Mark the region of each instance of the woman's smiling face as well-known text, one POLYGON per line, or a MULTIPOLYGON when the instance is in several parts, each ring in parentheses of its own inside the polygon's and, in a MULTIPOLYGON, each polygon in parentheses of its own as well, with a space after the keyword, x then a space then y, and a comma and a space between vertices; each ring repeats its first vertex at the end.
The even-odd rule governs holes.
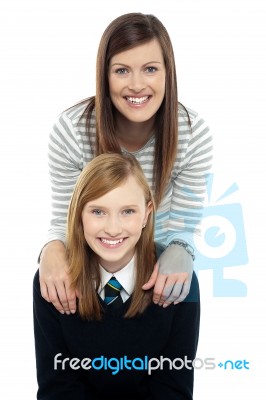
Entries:
POLYGON ((115 108, 127 119, 132 122, 145 122, 153 118, 160 107, 164 98, 165 92, 165 66, 162 51, 159 43, 156 39, 117 54, 111 58, 109 66, 109 74, 108 72, 110 97, 115 108))

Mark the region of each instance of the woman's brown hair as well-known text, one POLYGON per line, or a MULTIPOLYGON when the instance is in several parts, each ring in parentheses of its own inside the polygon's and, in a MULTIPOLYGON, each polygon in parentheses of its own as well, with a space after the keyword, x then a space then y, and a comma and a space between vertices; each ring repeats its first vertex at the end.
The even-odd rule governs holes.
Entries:
POLYGON ((102 36, 98 49, 96 75, 96 96, 91 98, 86 111, 88 111, 88 125, 90 122, 91 115, 95 108, 96 114, 96 144, 95 153, 96 155, 108 152, 122 153, 116 135, 114 113, 114 107, 111 101, 109 92, 108 71, 110 61, 112 57, 119 53, 156 39, 160 44, 164 60, 166 72, 165 93, 164 99, 156 115, 155 126, 155 149, 153 171, 153 178, 154 194, 156 205, 158 206, 164 194, 165 188, 169 181, 174 162, 176 157, 178 134, 178 101, 175 63, 173 50, 170 38, 166 29, 162 23, 155 16, 139 13, 130 13, 121 16, 112 21, 106 29, 102 36))
MULTIPOLYGON (((87 244, 84 236, 82 220, 82 211, 87 203, 103 196, 110 191, 122 185, 130 176, 134 177, 141 188, 142 188, 145 199, 146 205, 150 203, 154 206, 153 197, 148 183, 138 162, 132 155, 110 154, 101 154, 92 160, 84 169, 80 175, 74 190, 69 207, 67 226, 67 255, 70 268, 70 277, 73 285, 79 292, 78 311, 82 318, 91 319, 101 319, 102 309, 97 294, 100 283, 99 263, 98 257, 87 244)), ((142 285, 147 282, 153 270, 156 261, 154 240, 153 237, 154 223, 153 211, 151 211, 144 229, 136 246, 136 280, 131 303, 125 317, 132 317, 144 310, 151 301, 151 291, 146 291, 142 290, 142 285)))

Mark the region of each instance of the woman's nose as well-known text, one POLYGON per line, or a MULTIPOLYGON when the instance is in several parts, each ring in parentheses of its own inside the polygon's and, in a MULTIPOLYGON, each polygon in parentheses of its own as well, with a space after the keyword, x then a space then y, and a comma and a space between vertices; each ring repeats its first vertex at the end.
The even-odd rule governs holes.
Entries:
POLYGON ((146 85, 145 80, 142 74, 136 72, 131 74, 130 79, 128 85, 129 90, 139 93, 140 92, 146 88, 146 85))

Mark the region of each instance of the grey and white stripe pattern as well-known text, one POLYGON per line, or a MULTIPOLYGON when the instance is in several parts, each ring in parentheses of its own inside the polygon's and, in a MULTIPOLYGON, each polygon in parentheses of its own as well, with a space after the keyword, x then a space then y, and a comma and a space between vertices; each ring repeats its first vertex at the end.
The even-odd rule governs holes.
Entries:
MULTIPOLYGON (((193 111, 188 109, 192 127, 188 124, 188 118, 184 109, 180 106, 179 113, 179 135, 177 157, 172 172, 171 180, 156 214, 156 221, 155 240, 167 245, 174 239, 182 239, 193 245, 192 235, 200 232, 198 227, 201 217, 206 188, 206 177, 210 171, 212 155, 212 139, 206 123, 193 111)), ((67 211, 71 195, 78 176, 87 163, 91 161, 93 157, 92 146, 95 141, 95 114, 91 118, 89 132, 86 127, 86 116, 84 110, 88 103, 84 103, 62 113, 57 120, 49 137, 49 164, 52 193, 52 216, 47 241, 56 240, 65 241, 66 219, 67 211)), ((148 181, 152 186, 154 147, 156 141, 152 137, 143 148, 136 152, 132 153, 137 159, 142 167, 148 181)))

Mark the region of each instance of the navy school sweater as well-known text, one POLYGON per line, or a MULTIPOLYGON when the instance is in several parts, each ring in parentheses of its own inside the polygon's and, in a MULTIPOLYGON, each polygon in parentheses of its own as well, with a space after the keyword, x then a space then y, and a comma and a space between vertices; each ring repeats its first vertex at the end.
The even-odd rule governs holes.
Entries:
POLYGON ((171 305, 164 309, 152 303, 140 316, 128 319, 123 317, 130 304, 131 298, 126 301, 118 311, 113 311, 98 297, 105 311, 101 321, 92 321, 82 320, 77 313, 72 315, 60 314, 52 304, 43 299, 40 292, 39 275, 38 270, 34 276, 33 291, 34 330, 38 388, 37 399, 44 400, 105 400, 109 399, 126 400, 193 400, 193 384, 194 374, 192 362, 196 355, 199 331, 200 312, 199 289, 197 277, 193 274, 190 292, 185 301, 176 305, 171 305))

